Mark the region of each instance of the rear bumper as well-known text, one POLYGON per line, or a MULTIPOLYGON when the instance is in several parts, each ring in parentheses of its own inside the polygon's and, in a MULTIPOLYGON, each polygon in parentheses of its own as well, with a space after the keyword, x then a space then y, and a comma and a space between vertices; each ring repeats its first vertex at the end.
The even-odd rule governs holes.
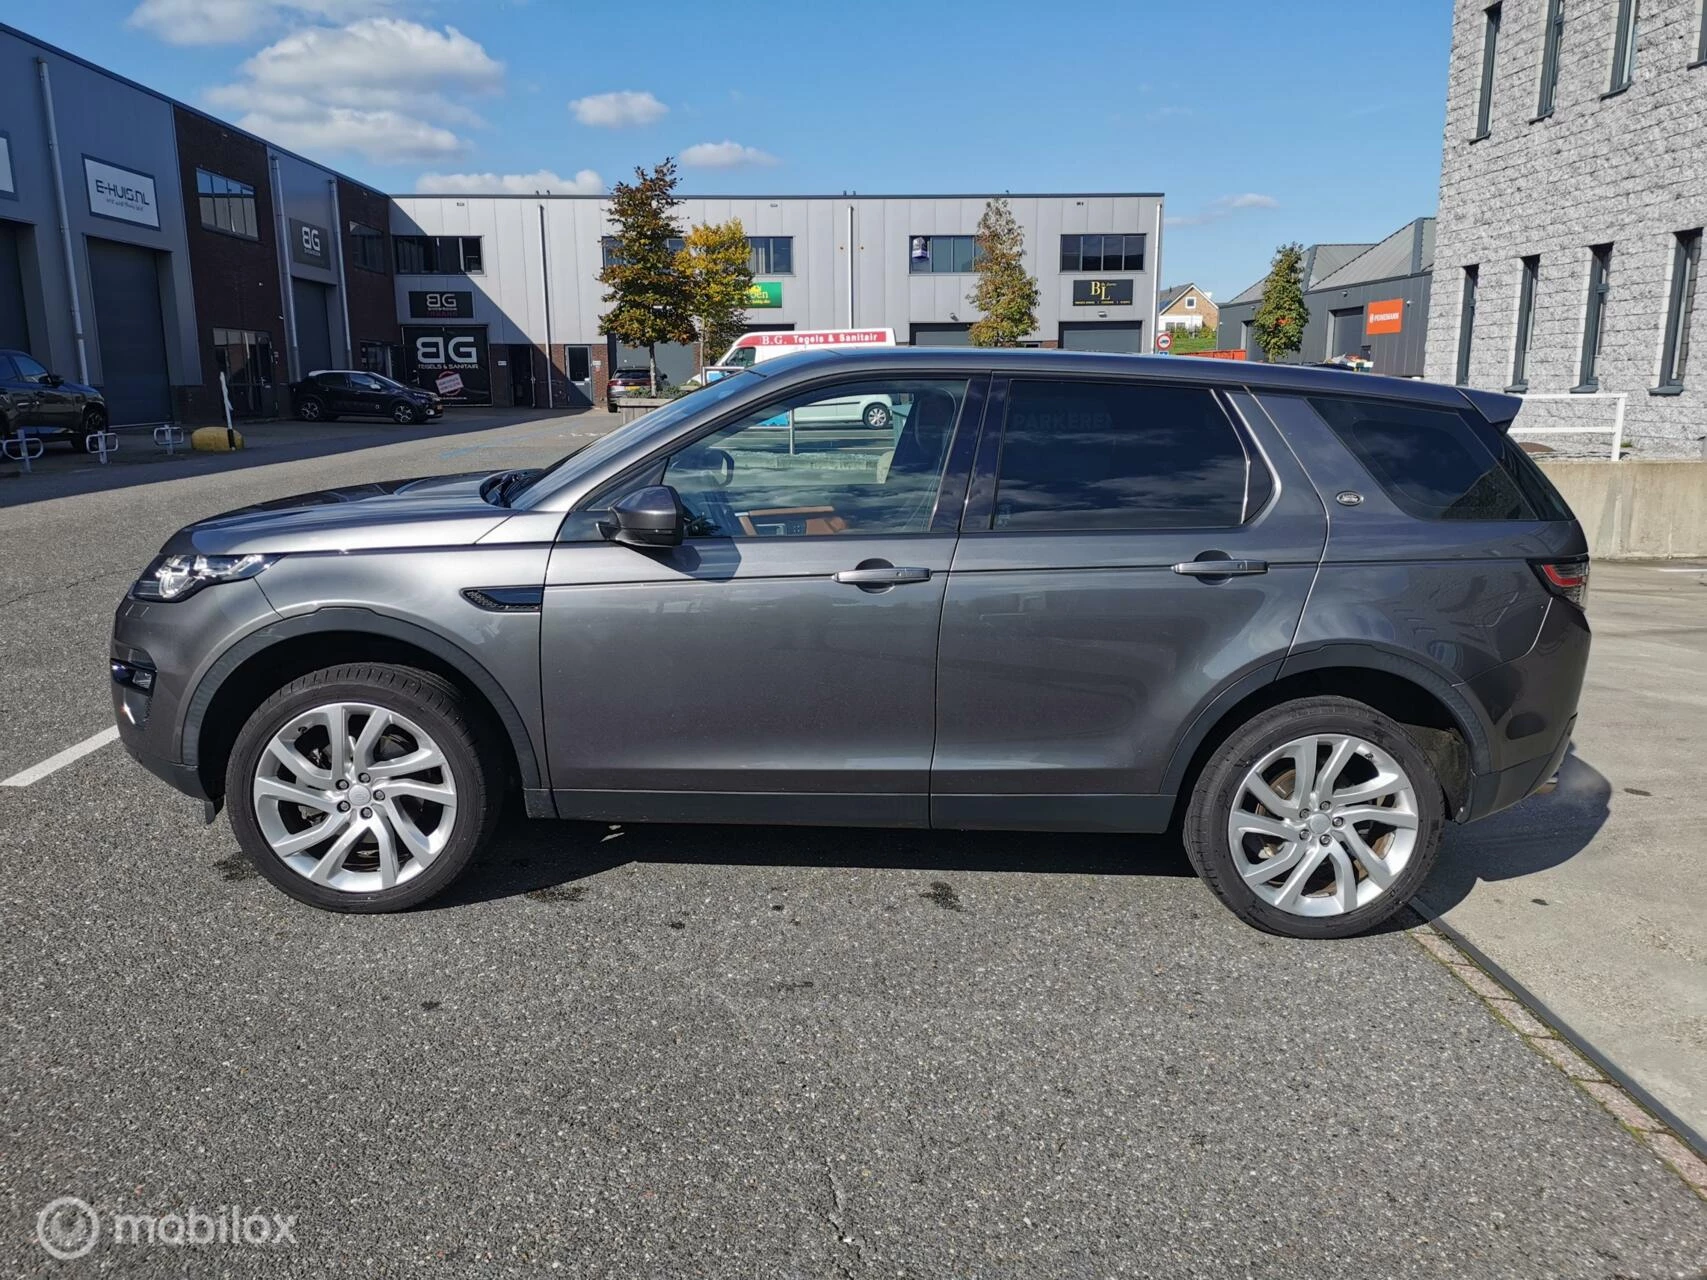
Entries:
POLYGON ((1547 755, 1495 772, 1472 776, 1461 816, 1461 821, 1472 821, 1491 815, 1518 803, 1541 789, 1558 771, 1570 747, 1576 717, 1572 716, 1554 749, 1547 755))

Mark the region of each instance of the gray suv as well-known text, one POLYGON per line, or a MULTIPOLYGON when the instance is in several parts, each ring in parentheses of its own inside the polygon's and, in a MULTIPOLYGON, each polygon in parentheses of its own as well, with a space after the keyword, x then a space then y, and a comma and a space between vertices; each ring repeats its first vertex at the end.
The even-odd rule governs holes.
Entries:
POLYGON ((371 485, 269 503, 195 523, 172 537, 118 607, 112 651, 113 696, 123 743, 143 765, 230 819, 256 868, 291 896, 326 909, 371 912, 411 907, 446 888, 489 839, 508 791, 537 818, 1179 833, 1203 881, 1246 922, 1295 937, 1343 937, 1382 922, 1425 881, 1446 820, 1474 820, 1522 800, 1554 775, 1569 743, 1589 645, 1586 540, 1566 505, 1506 433, 1521 402, 1501 395, 1315 369, 1077 353, 889 349, 790 356, 716 382, 609 434, 550 468, 371 485), (816 406, 879 396, 892 408, 884 423, 822 424, 816 406))

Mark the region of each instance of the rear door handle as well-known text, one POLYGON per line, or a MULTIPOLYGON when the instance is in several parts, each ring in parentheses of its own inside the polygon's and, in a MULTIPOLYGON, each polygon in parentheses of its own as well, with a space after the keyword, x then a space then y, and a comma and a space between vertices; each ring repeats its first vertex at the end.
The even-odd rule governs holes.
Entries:
POLYGON ((1203 577, 1219 577, 1246 576, 1266 573, 1268 569, 1267 561, 1251 559, 1202 559, 1180 563, 1171 566, 1175 574, 1203 577))
POLYGON ((837 583, 864 587, 887 586, 928 581, 932 575, 930 569, 918 567, 890 567, 859 568, 837 572, 833 577, 837 583))

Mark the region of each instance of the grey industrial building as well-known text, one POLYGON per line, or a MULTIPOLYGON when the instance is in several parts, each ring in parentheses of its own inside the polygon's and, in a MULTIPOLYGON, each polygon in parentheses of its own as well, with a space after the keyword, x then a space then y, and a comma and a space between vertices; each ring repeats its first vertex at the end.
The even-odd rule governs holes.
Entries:
MULTIPOLYGON (((1375 244, 1317 244, 1306 248, 1302 270, 1308 318, 1298 352, 1285 358, 1290 363, 1318 363, 1344 356, 1368 359, 1377 373, 1416 378, 1424 375, 1436 227, 1435 218, 1423 217, 1410 222, 1375 244)), ((1266 282, 1259 281, 1220 307, 1219 347, 1244 352, 1246 359, 1262 361, 1265 357, 1255 338, 1254 321, 1266 282)))
MULTIPOLYGON (((604 380, 615 367, 646 363, 645 353, 623 350, 601 332, 604 288, 598 281, 610 232, 605 198, 582 196, 415 195, 392 198, 397 307, 405 328, 402 375, 421 381, 448 359, 448 342, 460 342, 461 363, 451 362, 477 396, 488 393, 496 403, 587 403, 602 398, 604 380), (543 356, 550 348, 552 381, 544 385, 543 356), (489 387, 478 387, 482 366, 490 373, 489 387)), ((899 343, 962 346, 978 313, 967 299, 975 282, 973 234, 991 195, 689 196, 674 212, 682 227, 739 218, 752 244, 755 285, 748 327, 756 329, 892 328, 899 343)), ((1152 194, 1005 195, 1025 235, 1027 267, 1039 281, 1038 328, 1027 341, 1038 346, 1137 352, 1150 350, 1155 330, 1163 198, 1152 194)), ((660 370, 673 382, 691 376, 697 359, 691 348, 670 345, 659 348, 660 370)))
POLYGON ((1707 367, 1691 352, 1703 322, 1697 281, 1707 209, 1707 12, 1698 0, 1612 0, 1565 4, 1560 0, 1456 0, 1454 11, 1439 216, 1436 274, 1426 370, 1431 379, 1526 393, 1522 424, 1611 428, 1619 395, 1625 399, 1625 440, 1649 456, 1699 456, 1707 431, 1707 367))

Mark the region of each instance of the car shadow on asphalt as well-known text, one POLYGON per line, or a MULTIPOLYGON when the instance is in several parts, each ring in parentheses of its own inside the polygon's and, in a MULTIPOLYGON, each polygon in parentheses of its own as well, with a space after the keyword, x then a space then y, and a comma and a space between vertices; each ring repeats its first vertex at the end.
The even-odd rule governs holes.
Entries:
POLYGON ((1182 877, 1194 875, 1179 841, 1163 836, 1061 834, 1042 832, 941 832, 887 829, 649 824, 605 824, 569 821, 528 821, 512 807, 489 848, 456 884, 420 909, 433 910, 524 895, 547 898, 568 895, 576 882, 631 862, 753 866, 1182 877))
POLYGON ((1576 754, 1574 744, 1561 765, 1555 786, 1495 815, 1466 826, 1448 825, 1436 865, 1418 897, 1429 915, 1442 915, 1463 901, 1479 883, 1511 880, 1555 867, 1578 855, 1593 839, 1608 819, 1613 786, 1606 777, 1576 754))

